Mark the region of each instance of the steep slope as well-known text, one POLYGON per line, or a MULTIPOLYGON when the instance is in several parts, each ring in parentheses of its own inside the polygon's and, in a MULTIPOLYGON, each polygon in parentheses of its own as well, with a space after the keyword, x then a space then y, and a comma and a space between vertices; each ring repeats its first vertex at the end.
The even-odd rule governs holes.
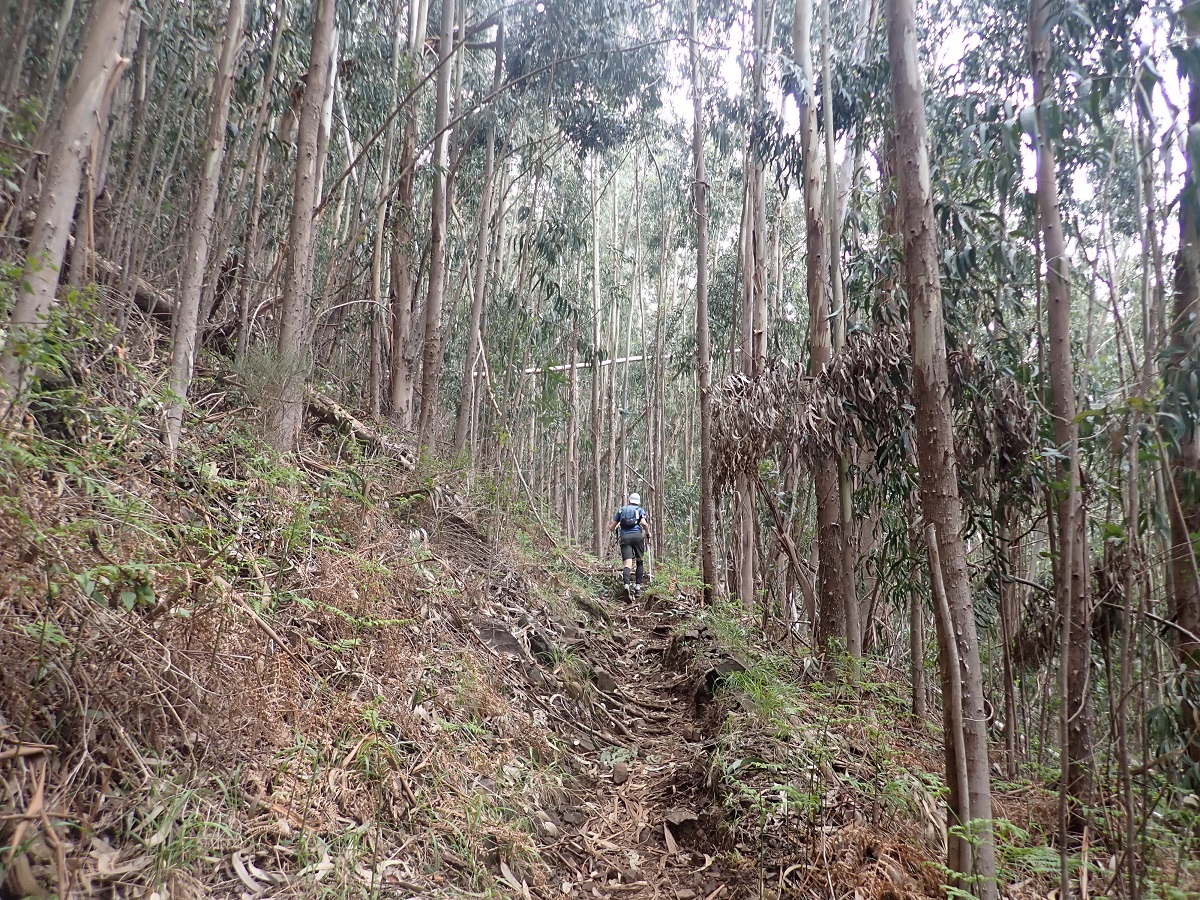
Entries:
MULTIPOLYGON (((158 399, 137 369, 120 367, 38 396, 25 427, 4 436, 0 531, 0 777, 5 815, 0 825, 9 896, 458 896, 513 892, 529 897, 940 896, 937 734, 904 716, 899 688, 871 671, 852 692, 837 677, 824 682, 786 639, 765 640, 737 607, 698 608, 695 587, 664 577, 637 604, 612 594, 616 573, 523 520, 528 501, 488 478, 386 453, 368 457, 355 438, 321 425, 291 461, 272 455, 253 431, 228 428, 229 414, 252 401, 231 377, 200 382, 193 436, 173 461, 164 457, 157 434, 158 399)), ((1016 787, 1007 817, 1035 833, 1042 792, 1016 787)), ((1011 876, 1041 891, 1058 860, 1011 876)))

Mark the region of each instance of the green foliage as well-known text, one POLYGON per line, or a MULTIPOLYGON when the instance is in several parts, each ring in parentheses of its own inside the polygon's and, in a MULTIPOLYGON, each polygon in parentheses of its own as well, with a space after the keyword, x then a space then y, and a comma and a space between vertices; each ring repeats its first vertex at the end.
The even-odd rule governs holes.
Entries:
POLYGON ((139 606, 152 606, 156 602, 153 572, 148 566, 141 564, 105 564, 74 574, 73 578, 84 596, 115 608, 119 606, 127 611, 132 611, 139 606))
POLYGON ((521 6, 512 14, 513 38, 505 58, 509 80, 536 97, 546 96, 557 124, 580 156, 611 150, 631 136, 642 121, 657 109, 662 100, 657 92, 644 92, 641 86, 659 80, 663 71, 663 51, 651 39, 656 25, 652 4, 589 0, 583 4, 560 0, 547 0, 534 6, 521 6), (641 35, 643 40, 631 40, 631 35, 641 35))
POLYGON ((1200 730, 1197 713, 1200 708, 1200 677, 1195 672, 1181 668, 1169 676, 1164 689, 1164 703, 1149 710, 1147 714, 1147 729, 1149 738, 1160 762, 1160 770, 1180 789, 1200 799, 1200 761, 1195 760, 1191 751, 1200 744, 1200 730))

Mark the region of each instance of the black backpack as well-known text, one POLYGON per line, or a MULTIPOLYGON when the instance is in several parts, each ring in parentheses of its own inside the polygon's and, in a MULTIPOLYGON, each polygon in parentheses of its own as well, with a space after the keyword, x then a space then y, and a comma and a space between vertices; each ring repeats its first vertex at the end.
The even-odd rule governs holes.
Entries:
POLYGON ((630 530, 637 526, 642 516, 640 507, 628 505, 623 507, 618 511, 620 527, 625 530, 630 530))

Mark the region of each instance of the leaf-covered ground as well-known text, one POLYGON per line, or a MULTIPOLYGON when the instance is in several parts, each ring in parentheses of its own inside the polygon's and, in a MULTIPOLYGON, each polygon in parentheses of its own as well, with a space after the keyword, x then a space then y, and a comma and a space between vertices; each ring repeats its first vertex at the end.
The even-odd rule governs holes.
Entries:
MULTIPOLYGON (((904 688, 873 661, 850 683, 842 672, 824 672, 784 635, 766 638, 738 607, 699 608, 693 583, 666 572, 636 601, 615 594, 613 568, 560 546, 515 514, 527 500, 489 477, 427 461, 415 473, 385 457, 368 458, 354 440, 323 427, 288 461, 269 452, 252 431, 231 427, 231 412, 249 402, 234 382, 209 380, 198 395, 192 439, 169 461, 157 435, 158 399, 134 369, 39 395, 24 426, 2 436, 0 503, 0 844, 10 896, 294 897, 461 896, 725 898, 771 896, 903 898, 943 896, 939 734, 907 715, 904 688)), ((1058 853, 1050 844, 1053 796, 1032 784, 999 789, 1005 887, 1014 896, 1045 896, 1057 875, 1058 853)), ((1101 894, 1112 862, 1098 849, 1074 860, 1101 894)))

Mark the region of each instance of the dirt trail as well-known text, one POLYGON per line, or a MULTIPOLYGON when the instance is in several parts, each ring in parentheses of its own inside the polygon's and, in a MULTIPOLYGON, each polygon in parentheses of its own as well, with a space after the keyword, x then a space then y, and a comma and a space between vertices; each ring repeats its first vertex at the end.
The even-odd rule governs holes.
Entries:
POLYGON ((690 652, 681 649, 674 631, 682 619, 661 599, 644 603, 623 598, 607 607, 612 618, 609 634, 593 633, 579 642, 581 652, 592 662, 596 687, 590 712, 597 722, 607 722, 616 745, 606 746, 599 729, 576 745, 590 765, 573 798, 575 806, 559 811, 550 831, 561 831, 561 838, 543 850, 553 872, 551 887, 561 897, 662 897, 680 900, 712 900, 749 895, 748 878, 758 890, 754 871, 730 871, 715 860, 721 814, 705 784, 710 736, 719 724, 696 714, 696 686, 704 700, 705 665, 698 671, 690 652))

